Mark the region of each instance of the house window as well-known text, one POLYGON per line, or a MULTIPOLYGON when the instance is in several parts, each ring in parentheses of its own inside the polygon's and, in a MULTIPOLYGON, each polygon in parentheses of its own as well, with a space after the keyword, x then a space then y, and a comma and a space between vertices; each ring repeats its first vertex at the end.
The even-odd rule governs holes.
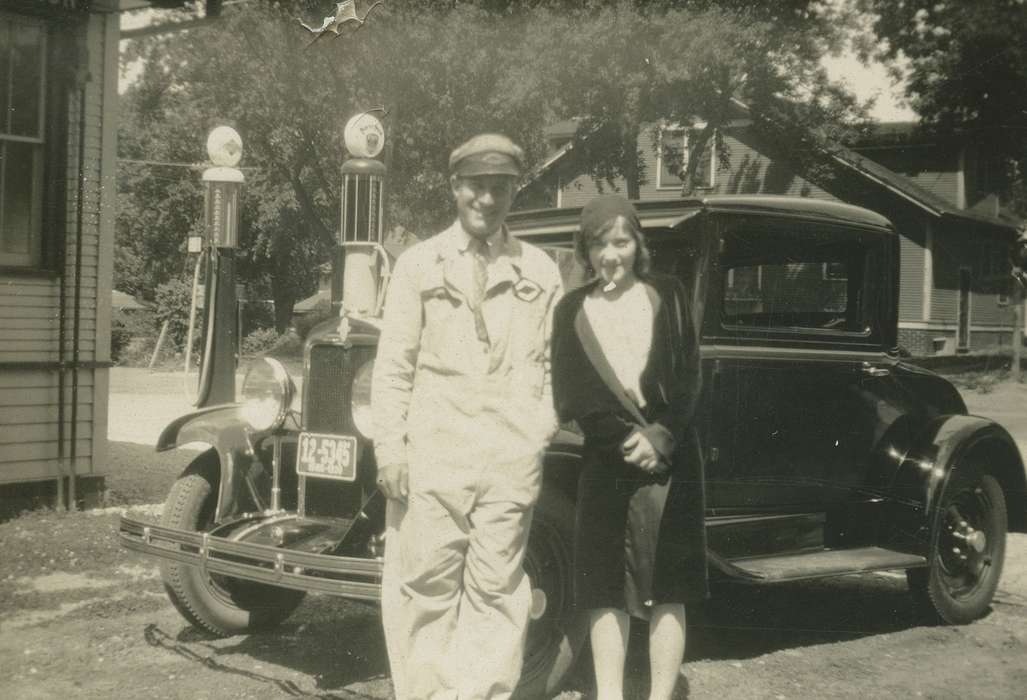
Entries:
POLYGON ((26 19, 14 19, 0 14, 0 267, 40 267, 42 252, 42 210, 44 158, 45 68, 46 34, 42 23, 26 19))
MULTIPOLYGON (((687 168, 690 155, 689 146, 690 135, 693 141, 699 132, 704 128, 706 124, 698 124, 689 130, 681 127, 667 127, 659 129, 657 156, 657 189, 681 189, 683 182, 681 175, 687 168)), ((706 144, 703 160, 696 170, 696 187, 712 188, 715 184, 716 164, 715 134, 706 144)))

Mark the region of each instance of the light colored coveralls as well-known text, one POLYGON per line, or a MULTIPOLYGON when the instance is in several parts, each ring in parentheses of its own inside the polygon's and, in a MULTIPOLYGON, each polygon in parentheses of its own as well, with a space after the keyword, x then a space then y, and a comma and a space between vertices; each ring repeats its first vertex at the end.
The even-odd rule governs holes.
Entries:
POLYGON ((373 380, 376 460, 381 464, 408 463, 410 493, 406 508, 390 500, 383 581, 383 619, 397 699, 458 698, 508 698, 518 681, 531 602, 530 584, 521 568, 532 512, 541 488, 541 451, 556 429, 549 375, 549 347, 552 313, 562 290, 558 268, 545 253, 512 237, 504 227, 489 250, 485 299, 481 306, 489 342, 479 340, 470 303, 474 271, 469 236, 457 220, 450 228, 406 251, 397 262, 390 284, 373 380))

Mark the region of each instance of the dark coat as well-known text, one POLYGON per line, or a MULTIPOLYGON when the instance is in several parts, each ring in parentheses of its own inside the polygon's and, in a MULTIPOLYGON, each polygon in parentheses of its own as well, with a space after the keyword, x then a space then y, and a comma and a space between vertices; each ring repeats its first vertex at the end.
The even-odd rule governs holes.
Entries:
POLYGON ((653 304, 654 324, 651 349, 640 383, 646 406, 640 412, 616 377, 602 353, 582 307, 586 297, 595 287, 595 282, 566 294, 556 307, 552 346, 552 368, 554 399, 561 421, 576 420, 585 435, 584 463, 579 483, 575 548, 576 598, 581 608, 616 607, 644 617, 650 604, 696 601, 707 596, 702 455, 692 420, 701 387, 698 339, 685 289, 676 278, 654 274, 642 278, 653 304), (643 432, 670 467, 666 475, 650 475, 623 460, 620 446, 634 429, 643 432))

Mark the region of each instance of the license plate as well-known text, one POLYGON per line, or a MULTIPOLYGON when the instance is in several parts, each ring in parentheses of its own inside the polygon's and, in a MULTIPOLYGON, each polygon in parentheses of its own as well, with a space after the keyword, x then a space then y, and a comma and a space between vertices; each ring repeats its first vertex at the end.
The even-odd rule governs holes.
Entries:
POLYGON ((350 481, 354 481, 356 477, 357 451, 357 442, 355 437, 301 432, 299 436, 297 458, 297 474, 304 476, 350 481))

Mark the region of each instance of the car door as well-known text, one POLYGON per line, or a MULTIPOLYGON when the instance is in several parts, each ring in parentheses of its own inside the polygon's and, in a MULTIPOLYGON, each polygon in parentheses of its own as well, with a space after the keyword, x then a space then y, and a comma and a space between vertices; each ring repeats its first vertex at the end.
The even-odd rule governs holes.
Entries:
POLYGON ((880 232, 814 222, 743 219, 722 221, 721 254, 707 304, 704 359, 709 365, 709 420, 707 458, 707 501, 713 513, 823 512, 852 499, 866 481, 879 420, 876 399, 865 383, 888 372, 889 358, 884 354, 877 310, 883 286, 872 283, 885 264, 888 246, 880 232))

